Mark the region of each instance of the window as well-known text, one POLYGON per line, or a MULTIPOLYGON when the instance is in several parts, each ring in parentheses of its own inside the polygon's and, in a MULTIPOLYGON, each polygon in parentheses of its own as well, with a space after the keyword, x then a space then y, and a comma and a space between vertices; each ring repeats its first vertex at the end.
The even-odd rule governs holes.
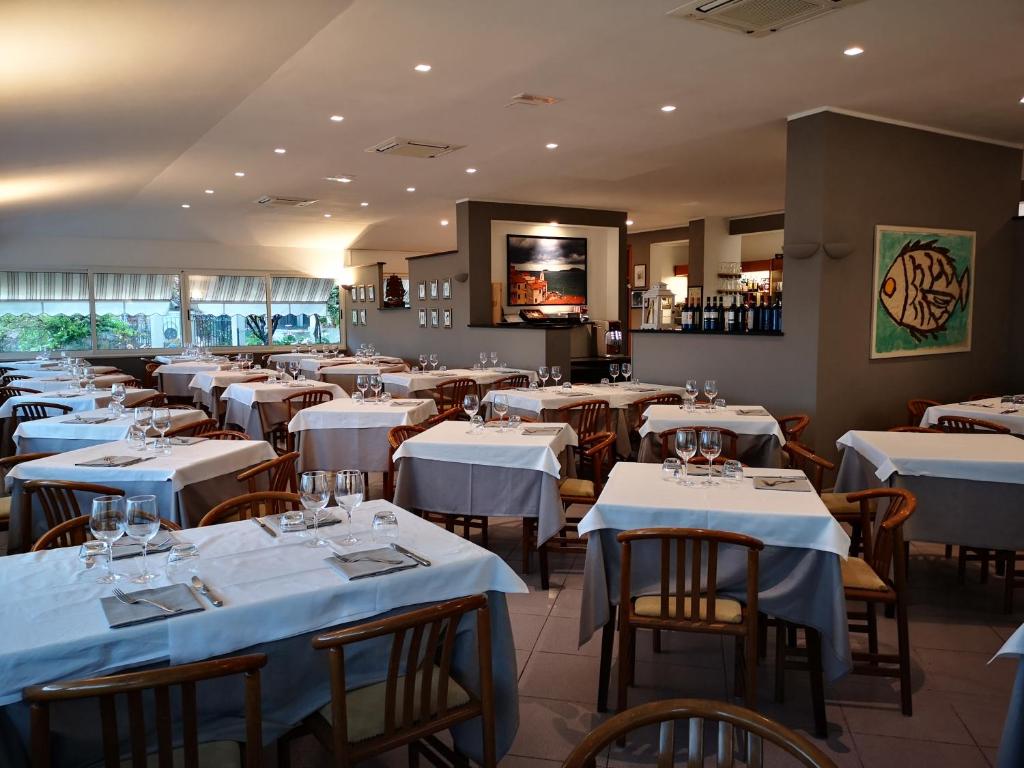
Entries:
POLYGON ((161 349, 181 347, 183 338, 181 324, 179 275, 175 274, 141 274, 97 273, 93 275, 95 305, 97 349, 161 349))
POLYGON ((340 323, 339 290, 333 280, 325 278, 293 277, 273 276, 271 280, 271 312, 272 344, 280 345, 335 343, 340 341, 340 323))
POLYGON ((233 346, 262 346, 268 344, 266 278, 262 275, 189 275, 189 311, 192 342, 208 347, 233 346))
POLYGON ((0 352, 37 352, 47 350, 88 350, 92 348, 92 333, 88 281, 88 274, 84 272, 54 272, 0 271, 0 352))

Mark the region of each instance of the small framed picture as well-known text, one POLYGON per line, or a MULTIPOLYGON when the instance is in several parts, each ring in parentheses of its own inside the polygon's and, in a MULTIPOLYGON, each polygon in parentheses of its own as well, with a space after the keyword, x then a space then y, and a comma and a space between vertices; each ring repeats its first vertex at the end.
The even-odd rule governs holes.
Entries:
POLYGON ((453 313, 451 308, 443 308, 443 328, 453 328, 453 313))
POLYGON ((354 302, 358 300, 358 290, 356 286, 352 286, 350 290, 351 294, 351 300, 354 302))
POLYGON ((639 289, 633 289, 630 293, 630 308, 642 308, 643 303, 642 299, 644 291, 639 289))
POLYGON ((422 281, 417 284, 417 296, 419 300, 426 300, 427 295, 426 282, 422 281))
POLYGON ((371 284, 366 286, 366 295, 367 301, 372 302, 376 302, 375 295, 375 285, 371 284))
POLYGON ((366 286, 361 284, 358 288, 358 300, 362 302, 366 300, 366 286))
POLYGON ((430 308, 430 323, 431 327, 435 328, 439 327, 439 308, 430 308))
POLYGON ((359 314, 359 324, 364 326, 367 325, 367 311, 364 307, 358 310, 359 314))
POLYGON ((439 295, 438 287, 438 282, 435 278, 435 280, 430 281, 430 299, 434 300, 438 299, 439 295))
POLYGON ((647 264, 635 264, 633 267, 633 288, 647 288, 647 264))
POLYGON ((423 328, 427 328, 427 311, 424 307, 418 310, 418 327, 423 328))
POLYGON ((351 311, 351 323, 354 327, 359 324, 359 315, 358 310, 353 308, 351 311))
POLYGON ((441 298, 448 300, 452 298, 452 278, 446 278, 441 285, 441 298))

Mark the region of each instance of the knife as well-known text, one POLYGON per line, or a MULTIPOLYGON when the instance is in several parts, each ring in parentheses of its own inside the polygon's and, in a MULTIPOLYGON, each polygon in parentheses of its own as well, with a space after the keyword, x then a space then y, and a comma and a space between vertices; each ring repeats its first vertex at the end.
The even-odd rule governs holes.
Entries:
POLYGON ((431 567, 431 562, 425 558, 396 543, 391 543, 390 547, 394 550, 412 559, 421 565, 427 567, 431 567))
POLYGON ((193 576, 191 580, 192 585, 215 607, 222 607, 224 602, 215 596, 215 595, 198 576, 193 576))
POLYGON ((249 518, 254 522, 266 533, 272 537, 277 538, 277 533, 261 519, 257 517, 249 518))

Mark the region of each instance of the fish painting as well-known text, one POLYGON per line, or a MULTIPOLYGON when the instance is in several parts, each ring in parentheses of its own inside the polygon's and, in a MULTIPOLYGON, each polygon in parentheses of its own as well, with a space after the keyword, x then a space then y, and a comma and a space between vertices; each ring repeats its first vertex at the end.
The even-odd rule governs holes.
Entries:
POLYGON ((897 325, 909 332, 916 342, 928 337, 934 338, 945 329, 948 321, 958 309, 965 310, 968 306, 970 283, 970 273, 967 267, 958 275, 955 261, 950 255, 949 249, 936 244, 937 240, 923 241, 916 239, 905 243, 886 273, 879 289, 879 299, 888 314, 897 325))

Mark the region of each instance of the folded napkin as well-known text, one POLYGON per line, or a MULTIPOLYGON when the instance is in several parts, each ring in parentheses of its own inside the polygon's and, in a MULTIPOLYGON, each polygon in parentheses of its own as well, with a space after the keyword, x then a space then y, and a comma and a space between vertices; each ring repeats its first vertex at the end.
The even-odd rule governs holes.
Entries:
POLYGON ((392 406, 401 406, 405 407, 418 405, 422 401, 418 400, 392 400, 391 403, 392 406))
POLYGON ((284 386, 291 388, 299 388, 310 387, 314 386, 313 382, 303 381, 292 381, 284 383, 284 386))
POLYGON ((209 438, 193 436, 192 437, 186 436, 175 436, 168 439, 171 445, 186 446, 194 444, 205 441, 209 438))
POLYGON ((529 387, 517 387, 516 386, 515 391, 522 391, 526 392, 535 391, 539 391, 539 387, 538 389, 533 389, 529 387))
POLYGON ((349 581, 392 573, 416 567, 419 563, 406 555, 393 549, 384 547, 375 549, 343 554, 335 553, 324 561, 337 570, 349 581))
MULTIPOLYGON (((338 508, 324 510, 320 513, 319 528, 340 524, 345 516, 338 508)), ((303 530, 297 526, 293 527, 281 525, 281 515, 269 515, 261 518, 272 527, 279 532, 288 533, 294 533, 303 530)), ((304 510, 303 517, 306 530, 312 530, 314 526, 313 512, 304 510)))
POLYGON ((539 435, 550 436, 559 434, 562 430, 562 426, 551 426, 547 427, 524 427, 522 430, 522 434, 527 435, 539 435))
POLYGON ((736 415, 755 416, 767 416, 771 415, 764 409, 762 408, 754 408, 750 409, 736 409, 736 415))
POLYGON ((496 372, 513 374, 516 373, 520 373, 520 369, 506 368, 495 368, 490 370, 492 370, 496 372))
POLYGON ((773 477, 763 476, 761 477, 755 477, 753 485, 755 489, 760 490, 794 491, 803 492, 814 492, 814 488, 806 477, 773 477))
MULTIPOLYGON (((708 477, 708 468, 707 464, 687 464, 687 474, 691 477, 708 477)), ((712 477, 722 477, 722 467, 719 465, 712 467, 712 477)))
POLYGON ((133 599, 144 598, 155 601, 173 610, 173 613, 168 613, 154 606, 145 603, 125 604, 113 596, 101 598, 101 604, 111 629, 126 627, 204 610, 203 606, 191 588, 184 584, 175 584, 169 586, 129 592, 128 596, 133 599))
POLYGON ((630 391, 641 392, 654 392, 658 391, 658 388, 644 387, 630 386, 625 387, 630 391))
POLYGON ((88 461, 75 463, 75 466, 113 468, 130 466, 139 463, 144 460, 142 457, 134 456, 102 456, 88 461))
POLYGON ((71 398, 84 396, 87 393, 74 391, 58 391, 45 394, 47 397, 67 399, 71 398))
POLYGON ((590 397, 595 395, 591 392, 577 392, 573 391, 571 392, 559 392, 559 394, 564 397, 590 397))
MULTIPOLYGON (((136 557, 142 555, 142 545, 126 537, 122 537, 113 544, 113 559, 118 560, 136 557)), ((148 543, 146 548, 147 554, 157 554, 169 551, 174 544, 178 543, 177 539, 169 532, 161 529, 154 538, 148 543)))
POLYGON ((75 416, 75 417, 63 420, 64 423, 73 423, 89 425, 103 424, 111 421, 115 421, 118 417, 108 416, 75 416))

